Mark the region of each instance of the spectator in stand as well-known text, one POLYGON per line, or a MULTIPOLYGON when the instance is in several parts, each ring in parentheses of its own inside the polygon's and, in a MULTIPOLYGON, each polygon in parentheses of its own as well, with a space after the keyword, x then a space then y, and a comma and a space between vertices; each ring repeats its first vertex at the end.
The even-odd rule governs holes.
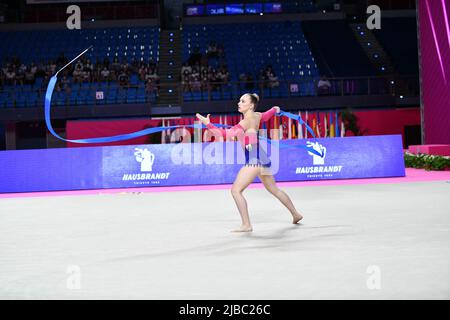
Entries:
POLYGON ((16 84, 19 85, 23 85, 24 83, 25 77, 25 73, 26 67, 25 65, 21 65, 18 69, 16 75, 16 84), (24 69, 25 67, 25 71, 24 69))
POLYGON ((196 75, 192 74, 191 76, 190 83, 190 87, 191 91, 201 92, 201 86, 200 78, 198 74, 196 75))
POLYGON ((129 82, 129 78, 127 72, 126 74, 125 70, 122 70, 118 77, 119 84, 121 87, 125 87, 128 86, 129 82))
POLYGON ((156 85, 156 84, 153 79, 149 78, 146 82, 146 86, 145 89, 147 96, 149 96, 153 93, 155 93, 157 97, 158 95, 158 89, 156 85))
POLYGON ((324 75, 318 82, 318 94, 321 95, 326 95, 330 94, 331 84, 329 80, 324 75))
POLYGON ((34 84, 35 80, 35 74, 33 72, 31 67, 27 67, 25 74, 24 84, 34 84))
MULTIPOLYGON (((54 90, 71 94, 71 87, 72 83, 80 83, 84 82, 89 83, 100 81, 116 81, 117 77, 111 69, 114 63, 120 77, 119 85, 123 87, 129 86, 130 75, 140 72, 143 84, 148 92, 155 92, 158 96, 159 80, 156 64, 150 60, 151 68, 142 63, 142 68, 138 69, 139 65, 135 59, 131 65, 126 60, 122 60, 122 64, 118 64, 118 60, 116 57, 111 65, 107 58, 101 60, 97 59, 95 65, 88 58, 82 58, 73 65, 71 65, 60 73, 59 79, 54 90)), ((37 78, 43 78, 39 88, 34 89, 38 95, 39 99, 43 99, 50 77, 53 76, 66 59, 61 53, 56 60, 41 61, 36 65, 33 61, 29 65, 21 63, 17 57, 12 57, 6 60, 5 65, 0 70, 0 88, 7 84, 12 85, 34 84, 37 78)))
POLYGON ((186 74, 186 71, 189 75, 192 71, 192 67, 187 63, 189 62, 185 62, 182 67, 181 70, 181 74, 184 75, 186 74))
POLYGON ((209 83, 208 68, 206 67, 202 67, 201 74, 201 82, 202 88, 201 86, 202 91, 207 91, 209 88, 209 83))
POLYGON ((16 74, 13 68, 11 67, 9 67, 5 74, 6 78, 6 81, 7 85, 16 85, 16 78, 15 80, 16 74))
POLYGON ((278 78, 272 68, 273 67, 269 65, 268 67, 267 65, 266 71, 267 87, 270 88, 274 88, 279 87, 279 83, 278 78))
POLYGON ((60 82, 61 83, 62 91, 63 89, 66 93, 70 94, 71 90, 69 78, 68 80, 67 76, 63 76, 60 82))
POLYGON ((73 82, 76 83, 81 83, 82 81, 82 66, 81 64, 77 64, 74 69, 73 74, 72 72, 73 82))
POLYGON ((48 70, 49 74, 48 74, 50 77, 54 75, 55 74, 57 70, 56 71, 57 66, 55 61, 51 60, 49 65, 48 70))
POLYGON ((190 84, 189 86, 190 78, 190 72, 188 70, 184 70, 184 72, 181 77, 182 77, 181 81, 183 88, 183 92, 189 92, 190 90, 190 84))
POLYGON ((110 79, 110 71, 105 67, 103 67, 103 69, 100 74, 100 77, 101 81, 109 81, 110 79))

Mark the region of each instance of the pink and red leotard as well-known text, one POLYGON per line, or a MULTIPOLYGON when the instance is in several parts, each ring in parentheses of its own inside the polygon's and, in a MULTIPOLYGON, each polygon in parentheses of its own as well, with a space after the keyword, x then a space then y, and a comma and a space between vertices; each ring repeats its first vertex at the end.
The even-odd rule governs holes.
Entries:
MULTIPOLYGON (((239 124, 236 125, 229 129, 218 128, 210 122, 207 126, 208 129, 214 131, 219 132, 225 140, 227 136, 232 137, 237 136, 241 143, 241 144, 245 150, 245 154, 246 160, 245 165, 254 166, 259 166, 270 167, 270 161, 267 156, 266 152, 260 147, 258 134, 253 132, 251 133, 246 133, 244 128, 239 124), (256 144, 256 148, 252 147, 256 144)), ((262 114, 260 121, 264 122, 267 121, 274 116, 277 108, 273 107, 262 114)))

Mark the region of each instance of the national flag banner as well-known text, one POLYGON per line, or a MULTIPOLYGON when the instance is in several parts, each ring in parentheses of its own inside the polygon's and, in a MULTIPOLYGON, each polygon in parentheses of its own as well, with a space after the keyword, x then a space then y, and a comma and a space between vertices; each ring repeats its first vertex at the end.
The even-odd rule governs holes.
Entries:
POLYGON ((289 140, 292 139, 292 119, 290 118, 288 118, 288 138, 289 140))
POLYGON ((324 115, 324 138, 327 138, 328 136, 328 126, 326 112, 324 115))
POLYGON ((333 137, 331 138, 335 137, 335 132, 333 119, 332 114, 332 112, 329 113, 330 120, 329 118, 330 124, 330 137, 333 137))
POLYGON ((305 120, 306 125, 305 128, 305 135, 304 135, 307 140, 308 137, 308 132, 307 128, 309 124, 308 121, 308 111, 306 111, 305 120))
POLYGON ((295 124, 295 120, 293 120, 291 126, 291 138, 293 139, 297 139, 297 126, 295 124))
POLYGON ((287 117, 282 117, 282 139, 288 139, 290 129, 289 124, 291 119, 287 117))
POLYGON ((273 127, 271 139, 278 140, 279 140, 279 118, 278 116, 274 116, 273 119, 273 127))
POLYGON ((316 118, 314 114, 312 116, 312 130, 315 135, 316 135, 317 129, 316 118))
MULTIPOLYGON (((164 129, 161 133, 161 144, 165 144, 166 129, 165 131, 164 129)), ((165 122, 163 118, 162 121, 162 127, 165 127, 165 122)))
POLYGON ((339 136, 344 137, 345 135, 345 126, 343 120, 342 122, 342 117, 341 120, 341 133, 340 131, 341 135, 339 136))
POLYGON ((340 123, 339 122, 338 111, 335 111, 335 131, 336 129, 335 135, 336 137, 340 137, 339 128, 340 123))
MULTIPOLYGON (((166 139, 170 144, 170 140, 171 132, 170 128, 168 128, 166 133, 166 139)), ((166 126, 169 127, 171 125, 171 121, 168 119, 166 119, 166 126)))
MULTIPOLYGON (((170 143, 170 139, 171 131, 169 128, 166 130, 166 134, 164 135, 166 135, 165 140, 170 143)), ((170 119, 166 119, 166 127, 169 127, 171 124, 169 120, 170 119)))
POLYGON ((324 137, 325 138, 327 134, 326 129, 327 128, 326 121, 327 116, 326 118, 327 113, 325 112, 323 112, 321 116, 322 128, 322 137, 324 137))
MULTIPOLYGON (((301 121, 298 121, 297 125, 298 127, 298 131, 297 129, 298 135, 298 139, 303 139, 303 133, 302 129, 303 130, 302 126, 301 121)), ((300 119, 304 119, 302 117, 301 111, 299 111, 298 114, 300 117, 300 119)))
POLYGON ((319 138, 321 138, 321 126, 320 113, 316 113, 317 119, 317 129, 316 136, 319 138))

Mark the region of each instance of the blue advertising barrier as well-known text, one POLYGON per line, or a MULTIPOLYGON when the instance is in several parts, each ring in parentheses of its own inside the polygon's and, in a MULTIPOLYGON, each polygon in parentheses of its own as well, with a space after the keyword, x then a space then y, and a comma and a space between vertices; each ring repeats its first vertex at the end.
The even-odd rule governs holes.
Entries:
MULTIPOLYGON (((74 148, 4 151, 0 151, 0 193, 113 188, 221 184, 232 183, 244 162, 244 152, 239 142, 210 142, 208 143, 183 143, 74 148)), ((266 149, 272 164, 271 170, 277 181, 298 181, 388 177, 401 177, 405 175, 402 141, 401 135, 373 136, 291 140, 283 140, 283 145, 305 145, 319 152, 314 153, 302 148, 278 148, 279 144, 272 140, 270 144, 260 143, 266 149)))

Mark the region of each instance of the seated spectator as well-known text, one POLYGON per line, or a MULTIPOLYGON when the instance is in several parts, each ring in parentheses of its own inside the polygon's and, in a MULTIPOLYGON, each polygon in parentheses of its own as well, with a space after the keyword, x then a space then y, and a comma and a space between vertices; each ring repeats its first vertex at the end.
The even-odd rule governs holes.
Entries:
POLYGON ((141 81, 145 81, 145 77, 148 72, 148 70, 147 66, 143 63, 141 63, 141 64, 138 71, 139 78, 141 81))
POLYGON ((192 72, 192 67, 187 63, 189 62, 185 62, 182 66, 181 70, 181 74, 184 75, 186 74, 186 70, 189 74, 192 72))
POLYGON ((73 74, 72 72, 73 81, 76 83, 81 83, 82 81, 82 66, 77 64, 74 69, 73 74))
POLYGON ((276 76, 272 73, 268 75, 268 84, 269 88, 275 88, 279 87, 280 83, 279 85, 278 77, 276 76))
POLYGON ((183 88, 183 92, 189 92, 190 90, 190 76, 189 72, 185 70, 185 72, 182 76, 182 80, 181 81, 183 88))
POLYGON ((154 80, 150 78, 151 79, 148 79, 146 83, 145 90, 146 94, 149 95, 153 93, 155 93, 157 97, 158 95, 158 89, 154 80))
POLYGON ((69 78, 68 80, 67 76, 63 76, 60 82, 61 83, 61 87, 66 93, 70 94, 71 90, 69 78))
POLYGON ((201 92, 201 84, 199 75, 196 76, 192 75, 191 74, 190 85, 191 91, 201 92))
POLYGON ((117 57, 115 57, 112 64, 111 65, 110 70, 111 70, 115 72, 117 73, 115 74, 119 74, 121 69, 121 64, 119 62, 117 57))
POLYGON ((24 83, 25 77, 25 72, 22 67, 19 67, 18 71, 17 69, 16 78, 16 84, 21 85, 25 84, 24 83))
POLYGON ((100 79, 103 81, 109 81, 110 77, 110 71, 105 67, 104 67, 100 74, 100 79))
POLYGON ((82 71, 82 81, 85 82, 91 82, 91 72, 89 71, 82 71))
POLYGON ((318 94, 321 95, 326 95, 330 93, 331 85, 330 81, 325 77, 322 77, 318 82, 318 94))
POLYGON ((25 73, 25 77, 24 82, 26 84, 34 84, 35 80, 35 76, 33 72, 32 71, 31 67, 28 67, 25 73))
POLYGON ((16 79, 16 74, 13 68, 11 67, 6 71, 5 75, 6 79, 6 83, 9 85, 16 85, 16 82, 15 77, 16 79))
POLYGON ((122 70, 118 77, 119 85, 123 87, 128 86, 129 80, 128 74, 124 71, 122 70))
POLYGON ((121 60, 123 61, 122 62, 121 67, 122 69, 127 71, 128 70, 130 69, 130 65, 125 58, 121 60))
POLYGON ((209 82, 210 90, 215 91, 219 89, 221 85, 221 80, 218 76, 217 72, 213 69, 212 69, 209 74, 209 82))
POLYGON ((266 69, 266 75, 267 87, 270 88, 274 88, 279 87, 279 83, 278 78, 275 74, 271 66, 269 65, 266 69))
POLYGON ((228 84, 229 78, 230 77, 229 73, 226 69, 226 68, 222 66, 219 70, 217 74, 217 77, 222 85, 224 85, 228 84))

